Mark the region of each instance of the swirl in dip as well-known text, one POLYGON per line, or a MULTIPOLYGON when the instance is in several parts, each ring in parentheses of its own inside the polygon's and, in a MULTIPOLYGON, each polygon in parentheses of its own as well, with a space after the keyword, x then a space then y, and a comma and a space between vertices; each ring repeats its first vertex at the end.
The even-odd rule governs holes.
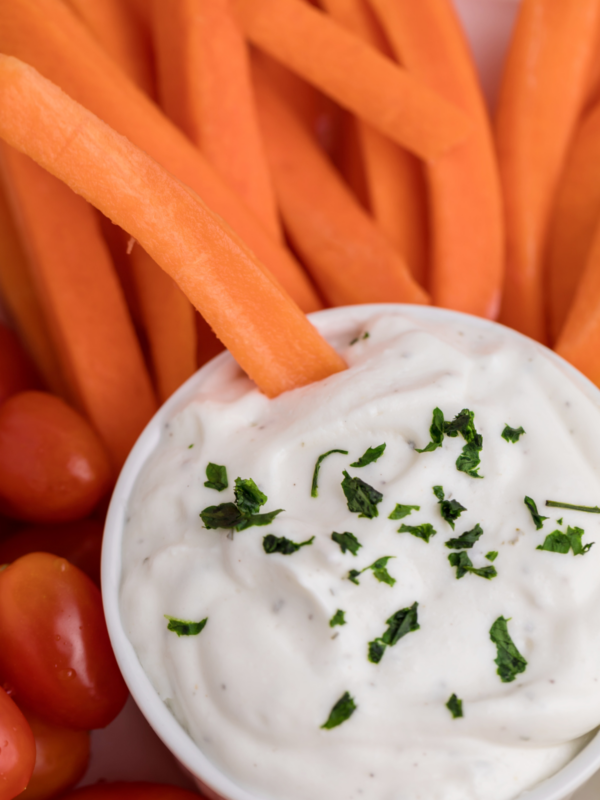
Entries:
POLYGON ((212 374, 194 400, 172 417, 156 450, 143 469, 132 496, 124 535, 121 610, 125 630, 158 694, 202 750, 227 775, 258 797, 280 800, 507 800, 556 772, 579 751, 600 719, 600 514, 545 505, 547 501, 594 507, 600 498, 600 409, 541 347, 497 326, 484 328, 465 317, 454 323, 419 323, 401 312, 376 315, 352 336, 335 342, 350 368, 322 382, 269 400, 229 361, 212 374), (208 463, 226 467, 229 486, 221 491, 205 486, 208 463), (317 498, 310 494, 317 457, 334 449, 321 463, 317 498), (250 478, 267 498, 253 508, 250 478), (206 621, 206 625, 186 628, 175 621, 206 621), (204 527, 206 520, 245 529, 204 527), (252 516, 282 509, 272 520, 252 516))

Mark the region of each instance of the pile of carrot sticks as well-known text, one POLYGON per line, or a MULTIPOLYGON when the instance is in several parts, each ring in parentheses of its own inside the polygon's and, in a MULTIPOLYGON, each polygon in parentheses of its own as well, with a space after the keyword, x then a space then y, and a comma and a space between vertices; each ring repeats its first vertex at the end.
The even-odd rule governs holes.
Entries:
POLYGON ((272 397, 344 370, 344 363, 304 316, 323 307, 370 302, 428 303, 498 320, 554 348, 600 386, 600 0, 522 0, 507 55, 496 110, 486 108, 467 41, 450 0, 16 0, 0 0, 0 291, 6 311, 49 389, 83 412, 101 435, 118 467, 155 409, 190 375, 225 346, 262 391, 272 397))

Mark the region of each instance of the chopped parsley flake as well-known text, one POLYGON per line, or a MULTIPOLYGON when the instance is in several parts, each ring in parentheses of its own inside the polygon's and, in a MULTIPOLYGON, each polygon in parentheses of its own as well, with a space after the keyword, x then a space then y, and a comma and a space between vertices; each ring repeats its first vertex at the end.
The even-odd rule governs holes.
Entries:
POLYGON ((443 519, 447 521, 454 531, 456 521, 463 511, 467 510, 462 504, 455 500, 445 500, 444 497, 445 497, 443 487, 438 485, 433 487, 433 493, 438 498, 438 502, 440 506, 440 512, 443 519))
POLYGON ((581 511, 583 512, 600 514, 600 507, 596 506, 596 507, 576 505, 554 501, 547 500, 545 505, 548 507, 560 508, 564 509, 581 511))
POLYGON ((349 532, 339 533, 334 531, 331 536, 332 540, 340 546, 342 553, 350 552, 355 556, 357 555, 358 549, 362 547, 361 543, 358 540, 353 533, 349 532))
POLYGON ((350 476, 347 471, 343 471, 344 478, 341 485, 347 500, 348 507, 351 512, 359 513, 359 517, 366 517, 371 519, 377 517, 379 512, 376 506, 382 501, 383 495, 368 484, 359 478, 350 476))
POLYGON ((236 499, 236 503, 229 502, 214 506, 209 506, 199 513, 206 528, 211 529, 223 528, 228 529, 235 528, 238 532, 254 526, 265 526, 271 524, 274 519, 284 509, 280 509, 262 514, 257 513, 262 505, 267 502, 267 496, 260 491, 252 479, 246 479, 236 478, 234 492, 236 499))
POLYGON ((568 526, 566 533, 557 530, 547 535, 543 544, 536 547, 536 549, 546 551, 567 554, 571 549, 574 555, 583 555, 590 550, 594 543, 592 542, 582 545, 582 537, 585 532, 582 528, 568 526))
POLYGON ((389 515, 388 519, 394 520, 398 520, 410 515, 413 510, 420 510, 420 506, 410 505, 406 505, 396 504, 395 508, 389 515))
POLYGON ((451 713, 453 718, 455 719, 463 717, 462 704, 462 700, 459 699, 456 694, 452 694, 450 698, 446 704, 446 706, 451 713))
POLYGON ((514 681, 517 675, 525 671, 527 665, 527 661, 519 652, 508 633, 507 624, 510 620, 500 616, 495 621, 490 630, 490 638, 497 648, 497 658, 494 660, 498 667, 497 672, 503 682, 508 683, 514 681))
POLYGON ((365 340, 366 339, 370 336, 369 332, 365 332, 361 337, 356 337, 350 341, 350 345, 353 345, 359 341, 359 339, 365 340))
POLYGON ((310 545, 313 543, 315 536, 311 537, 310 539, 300 543, 296 543, 284 537, 277 537, 270 533, 263 538, 263 550, 268 554, 279 553, 283 555, 290 555, 296 552, 302 547, 310 545))
POLYGON ((331 729, 338 726, 350 718, 351 715, 353 714, 357 707, 354 700, 350 695, 349 692, 345 692, 339 700, 335 704, 332 709, 326 722, 320 727, 323 729, 331 729))
POLYGON ((445 430, 445 425, 443 412, 438 408, 436 407, 433 412, 432 423, 430 427, 430 433, 431 441, 425 448, 416 450, 417 453, 431 452, 442 446, 445 430))
POLYGON ((404 524, 398 529, 398 533, 408 532, 414 536, 423 540, 428 543, 431 537, 437 534, 437 532, 430 523, 425 523, 417 526, 412 526, 404 524))
POLYGON ((386 442, 373 448, 369 447, 361 457, 357 461, 350 464, 351 467, 358 468, 364 467, 378 460, 386 449, 386 442))
POLYGON ((537 530, 540 530, 543 526, 543 522, 549 517, 541 516, 538 512, 537 507, 535 501, 531 498, 525 495, 524 502, 531 514, 534 523, 537 530))
POLYGON ((213 489, 220 492, 227 488, 228 488, 228 482, 227 471, 225 466, 215 464, 211 462, 208 465, 206 469, 206 474, 207 480, 204 484, 205 487, 213 489))
POLYGON ((337 626, 341 626, 346 624, 345 615, 345 611, 338 609, 333 616, 329 622, 329 626, 332 627, 337 626))
POLYGON ((402 609, 394 613, 391 617, 386 620, 388 627, 386 631, 378 638, 368 644, 368 660, 376 664, 380 662, 387 646, 394 646, 402 638, 409 633, 417 630, 421 627, 418 622, 418 603, 416 602, 410 607, 402 609))
POLYGON ((349 451, 338 449, 333 449, 319 456, 315 465, 312 481, 311 492, 311 497, 318 497, 318 479, 321 466, 323 460, 333 453, 338 453, 347 455, 349 451))
POLYGON ((164 615, 168 621, 167 629, 176 633, 178 637, 183 636, 194 636, 199 634, 203 629, 208 621, 208 617, 198 622, 182 620, 168 615, 164 615))
POLYGON ((521 427, 517 428, 513 428, 506 424, 504 429, 501 435, 503 439, 510 443, 517 443, 521 435, 525 434, 525 430, 521 427))
POLYGON ((461 579, 465 574, 470 573, 489 580, 497 576, 497 572, 494 566, 487 566, 480 568, 475 568, 472 563, 468 554, 464 550, 449 554, 448 559, 451 566, 456 568, 456 578, 461 579))
POLYGON ((485 556, 486 559, 492 562, 496 559, 498 555, 498 551, 489 551, 485 556))
POLYGON ((483 530, 479 524, 477 523, 472 529, 460 535, 459 537, 453 538, 445 542, 445 546, 450 549, 471 549, 483 534, 483 530))
POLYGON ((380 582, 393 586, 396 581, 387 571, 386 567, 389 560, 396 557, 392 556, 386 556, 378 559, 374 562, 361 570, 350 570, 348 574, 348 579, 359 586, 358 577, 364 572, 370 569, 373 573, 374 577, 380 582))

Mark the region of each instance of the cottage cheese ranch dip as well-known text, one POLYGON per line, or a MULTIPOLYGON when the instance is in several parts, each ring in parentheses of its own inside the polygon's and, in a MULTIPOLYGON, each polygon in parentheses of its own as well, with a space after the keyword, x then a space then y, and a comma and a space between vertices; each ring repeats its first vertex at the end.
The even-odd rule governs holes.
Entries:
POLYGON ((259 797, 290 800, 509 800, 557 771, 579 751, 600 720, 600 515, 595 507, 600 497, 600 410, 540 348, 499 327, 484 329, 472 322, 418 323, 404 313, 382 313, 336 343, 350 368, 318 384, 267 400, 233 364, 225 365, 170 422, 157 449, 143 469, 131 499, 124 536, 121 611, 125 630, 158 694, 202 750, 227 776, 259 797))

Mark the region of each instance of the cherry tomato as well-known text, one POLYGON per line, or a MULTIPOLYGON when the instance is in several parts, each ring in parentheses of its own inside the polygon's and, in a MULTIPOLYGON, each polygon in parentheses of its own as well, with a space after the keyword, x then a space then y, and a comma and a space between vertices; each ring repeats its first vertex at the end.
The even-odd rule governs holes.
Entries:
POLYGON ((0 565, 10 563, 24 555, 34 552, 46 552, 64 558, 88 575, 99 588, 100 584, 100 562, 103 528, 103 524, 94 518, 79 521, 41 526, 30 526, 22 528, 3 540, 0 535, 0 565))
POLYGON ((13 331, 0 323, 0 403, 4 402, 7 398, 14 394, 28 390, 41 388, 40 381, 30 360, 13 331))
POLYGON ((11 800, 25 788, 33 772, 35 759, 35 742, 33 734, 24 716, 17 706, 4 690, 0 688, 0 800, 11 800))
POLYGON ((59 522, 80 519, 88 515, 110 488, 112 475, 109 458, 101 441, 89 424, 76 412, 58 398, 43 392, 24 392, 10 398, 0 406, 0 511, 15 518, 35 522, 59 522))
POLYGON ((48 722, 79 730, 86 730, 104 727, 116 717, 127 699, 127 689, 120 673, 110 645, 99 590, 85 574, 64 559, 45 553, 33 553, 21 557, 0 572, 0 674, 7 685, 13 688, 15 700, 23 707, 33 710, 48 722))
POLYGON ((197 800, 201 795, 185 789, 171 785, 140 782, 115 782, 113 783, 103 783, 84 787, 73 791, 64 796, 64 800, 197 800))
POLYGON ((76 731, 49 724, 30 712, 24 711, 25 716, 35 739, 35 764, 32 775, 22 796, 22 800, 48 800, 62 794, 76 785, 85 773, 89 761, 90 751, 90 737, 88 731, 76 731))

